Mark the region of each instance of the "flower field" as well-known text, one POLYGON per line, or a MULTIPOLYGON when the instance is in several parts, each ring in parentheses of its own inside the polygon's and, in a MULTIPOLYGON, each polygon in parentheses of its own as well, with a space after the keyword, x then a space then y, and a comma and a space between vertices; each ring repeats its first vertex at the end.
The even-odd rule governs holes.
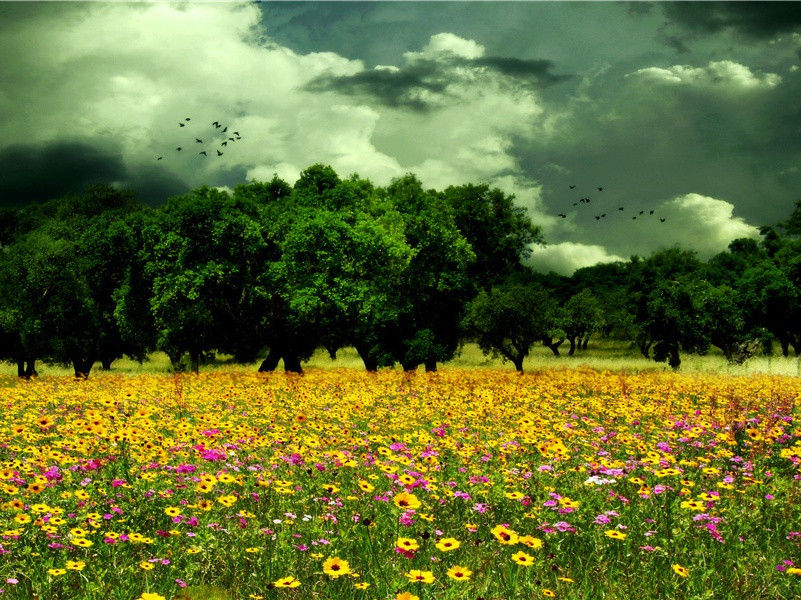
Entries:
POLYGON ((587 370, 549 370, 520 375, 494 370, 446 370, 434 374, 344 370, 312 370, 303 376, 220 372, 196 376, 99 376, 83 382, 60 376, 26 382, 0 381, 0 599, 179 600, 307 598, 344 599, 680 598, 801 598, 801 427, 796 419, 801 390, 798 378, 766 376, 733 377, 665 373, 625 374, 587 370))

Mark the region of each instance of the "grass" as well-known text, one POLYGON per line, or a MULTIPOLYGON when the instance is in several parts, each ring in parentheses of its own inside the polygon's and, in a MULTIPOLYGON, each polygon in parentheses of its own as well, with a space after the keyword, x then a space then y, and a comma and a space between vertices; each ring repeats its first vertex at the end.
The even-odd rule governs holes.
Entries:
MULTIPOLYGON (((591 340, 587 351, 577 351, 574 356, 568 356, 565 350, 559 357, 555 357, 550 350, 540 345, 535 345, 524 362, 524 370, 563 369, 588 368, 600 371, 623 371, 630 373, 670 371, 666 363, 658 363, 645 358, 629 343, 611 340, 591 340)), ((777 353, 772 356, 754 356, 742 365, 730 364, 719 351, 714 348, 705 356, 683 354, 680 372, 691 373, 717 373, 735 375, 768 374, 801 376, 801 357, 784 357, 777 353)), ((512 370, 513 366, 507 361, 486 355, 474 344, 468 342, 454 359, 439 367, 462 369, 491 369, 512 370)), ((171 373, 170 360, 164 352, 152 352, 143 363, 125 357, 114 362, 109 373, 133 375, 171 373)), ((336 360, 332 360, 324 349, 318 349, 310 359, 303 364, 305 369, 339 369, 343 368, 364 369, 364 364, 353 347, 346 347, 338 351, 336 360)), ((214 361, 201 366, 201 372, 232 371, 256 371, 261 361, 248 364, 235 364, 231 356, 217 355, 214 361)), ((72 368, 39 362, 36 367, 40 376, 68 376, 72 374, 72 368)), ((16 376, 16 365, 0 362, 0 376, 16 376)), ((100 364, 96 363, 91 376, 102 376, 106 373, 99 369, 100 364)))

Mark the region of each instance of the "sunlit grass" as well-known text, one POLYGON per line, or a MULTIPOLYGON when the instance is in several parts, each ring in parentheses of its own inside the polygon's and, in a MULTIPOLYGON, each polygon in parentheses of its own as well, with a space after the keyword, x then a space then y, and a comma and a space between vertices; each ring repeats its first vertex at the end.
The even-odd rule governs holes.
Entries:
MULTIPOLYGON (((587 350, 576 352, 574 356, 568 356, 565 347, 557 358, 550 350, 540 345, 533 346, 530 354, 524 362, 524 370, 589 368, 596 370, 624 371, 630 373, 667 371, 671 370, 666 363, 658 363, 645 358, 629 343, 611 340, 591 340, 587 350)), ((790 356, 785 358, 776 351, 773 356, 754 356, 741 365, 729 363, 721 353, 714 348, 705 356, 683 354, 680 371, 688 373, 721 373, 735 375, 759 374, 792 375, 801 376, 801 357, 790 356)), ((440 368, 513 370, 513 365, 499 358, 484 355, 477 345, 467 342, 453 360, 439 365, 440 368)), ((163 374, 172 372, 170 361, 164 352, 152 352, 142 364, 127 357, 114 361, 110 374, 163 374)), ((319 348, 311 358, 303 364, 304 368, 338 369, 343 368, 364 369, 363 362, 354 348, 346 347, 338 351, 335 361, 331 359, 327 351, 319 348)), ((257 370, 261 360, 248 364, 236 364, 230 355, 217 355, 214 361, 201 364, 201 372, 247 372, 257 370)), ((72 368, 40 362, 36 365, 40 376, 66 376, 72 374, 72 368)), ((0 362, 0 376, 16 376, 16 365, 0 362)), ((100 363, 96 363, 91 376, 103 376, 104 371, 100 369, 100 363)), ((277 369, 284 369, 282 361, 277 369)))

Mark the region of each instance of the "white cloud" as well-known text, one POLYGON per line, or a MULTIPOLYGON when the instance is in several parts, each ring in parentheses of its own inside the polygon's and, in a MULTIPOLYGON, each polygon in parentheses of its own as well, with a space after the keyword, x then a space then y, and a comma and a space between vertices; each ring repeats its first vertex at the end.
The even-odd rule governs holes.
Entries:
MULTIPOLYGON (((249 178, 269 179, 275 173, 292 183, 303 169, 316 162, 331 164, 342 177, 355 171, 381 185, 409 171, 416 172, 427 187, 491 180, 521 171, 513 151, 513 139, 544 139, 552 125, 537 92, 498 72, 449 58, 471 59, 483 56, 484 46, 451 33, 434 34, 418 52, 405 53, 402 64, 375 67, 393 73, 420 60, 435 60, 446 87, 445 92, 421 90, 421 97, 437 108, 418 112, 361 99, 335 91, 308 91, 307 84, 320 76, 345 77, 366 71, 363 61, 348 59, 331 52, 297 53, 257 33, 263 13, 254 4, 210 3, 89 3, 55 16, 43 11, 4 36, 4 46, 23 55, 19 63, 3 65, 11 80, 22 84, 3 88, 2 104, 13 109, 0 123, 0 138, 5 143, 46 143, 62 139, 90 138, 119 150, 127 167, 133 171, 154 165, 155 155, 165 156, 157 166, 192 184, 217 183, 227 173, 245 172, 249 178), (217 119, 242 134, 242 139, 220 146, 224 138, 209 124, 217 119), (192 119, 185 127, 177 126, 186 116, 192 119), (197 155, 207 145, 208 158, 197 155)), ((517 179, 515 192, 535 217, 543 213, 536 182, 517 179)), ((270 22, 263 23, 269 37, 270 22)))
POLYGON ((744 237, 756 238, 759 234, 758 229, 741 218, 733 216, 734 206, 726 201, 694 193, 688 193, 662 203, 654 217, 644 224, 647 234, 650 230, 656 235, 660 229, 664 229, 668 239, 680 246, 696 249, 702 257, 708 257, 725 249, 732 240, 744 237), (664 223, 658 221, 656 217, 666 218, 664 223))
POLYGON ((686 65, 675 65, 668 68, 652 67, 640 69, 625 76, 638 78, 644 81, 670 85, 686 85, 700 88, 722 90, 733 92, 754 91, 774 88, 781 83, 782 79, 778 74, 772 73, 756 74, 747 66, 728 60, 710 62, 706 67, 693 67, 686 65))
POLYGON ((602 245, 592 245, 570 242, 555 243, 544 246, 532 245, 532 253, 527 262, 536 270, 543 272, 553 271, 559 274, 569 276, 577 269, 603 263, 626 261, 623 257, 611 253, 602 245))
POLYGON ((436 59, 450 55, 470 59, 478 58, 484 55, 484 47, 472 40, 462 38, 451 33, 443 32, 431 36, 427 45, 419 52, 408 52, 404 53, 404 57, 409 62, 413 62, 420 59, 436 59))

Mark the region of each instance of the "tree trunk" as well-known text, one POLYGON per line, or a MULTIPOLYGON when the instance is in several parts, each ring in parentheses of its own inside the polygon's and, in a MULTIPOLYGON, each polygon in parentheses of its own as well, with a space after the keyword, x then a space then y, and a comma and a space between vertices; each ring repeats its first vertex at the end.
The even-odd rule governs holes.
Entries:
POLYGON ((199 352, 195 351, 190 351, 190 371, 198 375, 199 371, 199 352))
POLYGON ((522 373, 523 373, 523 363, 524 357, 520 356, 515 358, 512 361, 514 365, 517 372, 522 373))
POLYGON ((668 363, 671 368, 678 371, 680 364, 680 358, 678 348, 677 346, 671 346, 668 353, 668 363))
POLYGON ((560 357, 559 347, 565 340, 562 338, 556 342, 548 339, 543 340, 543 345, 549 348, 553 353, 555 357, 560 357))
POLYGON ((275 370, 280 360, 281 356, 280 350, 276 347, 271 347, 269 352, 267 356, 263 361, 259 367, 258 372, 270 372, 275 370))
POLYGON ((26 377, 25 364, 24 358, 18 358, 16 362, 17 362, 17 367, 18 377, 22 378, 26 377))
POLYGON ((639 344, 639 348, 641 353, 646 359, 650 359, 650 348, 652 344, 652 342, 648 341, 650 342, 642 342, 639 344))
POLYGON ((569 356, 573 356, 576 348, 576 339, 575 337, 571 337, 567 340, 569 341, 569 347, 568 354, 569 356))
POLYGON ((401 362, 402 367, 405 372, 413 372, 417 370, 418 364, 418 363, 405 362, 401 362))
POLYGON ((286 352, 283 356, 285 372, 303 373, 303 370, 300 361, 299 357, 294 353, 286 352))
POLYGON ((94 357, 89 357, 85 358, 79 357, 72 360, 74 371, 75 378, 87 379, 94 364, 94 357))
POLYGON ((588 344, 590 337, 590 335, 587 335, 583 340, 583 341, 581 344, 581 349, 583 350, 587 350, 588 344))
POLYGON ((36 358, 27 358, 27 365, 25 371, 25 377, 28 378, 35 376, 38 376, 38 372, 36 370, 35 366, 36 358))
POLYGON ((780 342, 782 355, 785 358, 789 356, 789 340, 786 338, 780 338, 780 342))
POLYGON ((113 362, 113 359, 109 358, 105 358, 101 359, 101 369, 105 371, 111 370, 111 366, 113 362))
POLYGON ((430 358, 425 361, 425 368, 426 372, 436 372, 437 370, 437 366, 436 359, 434 358, 430 358))
POLYGON ((373 372, 377 371, 378 363, 376 359, 372 357, 366 347, 360 344, 356 344, 355 347, 356 350, 363 362, 366 370, 369 372, 373 372))

